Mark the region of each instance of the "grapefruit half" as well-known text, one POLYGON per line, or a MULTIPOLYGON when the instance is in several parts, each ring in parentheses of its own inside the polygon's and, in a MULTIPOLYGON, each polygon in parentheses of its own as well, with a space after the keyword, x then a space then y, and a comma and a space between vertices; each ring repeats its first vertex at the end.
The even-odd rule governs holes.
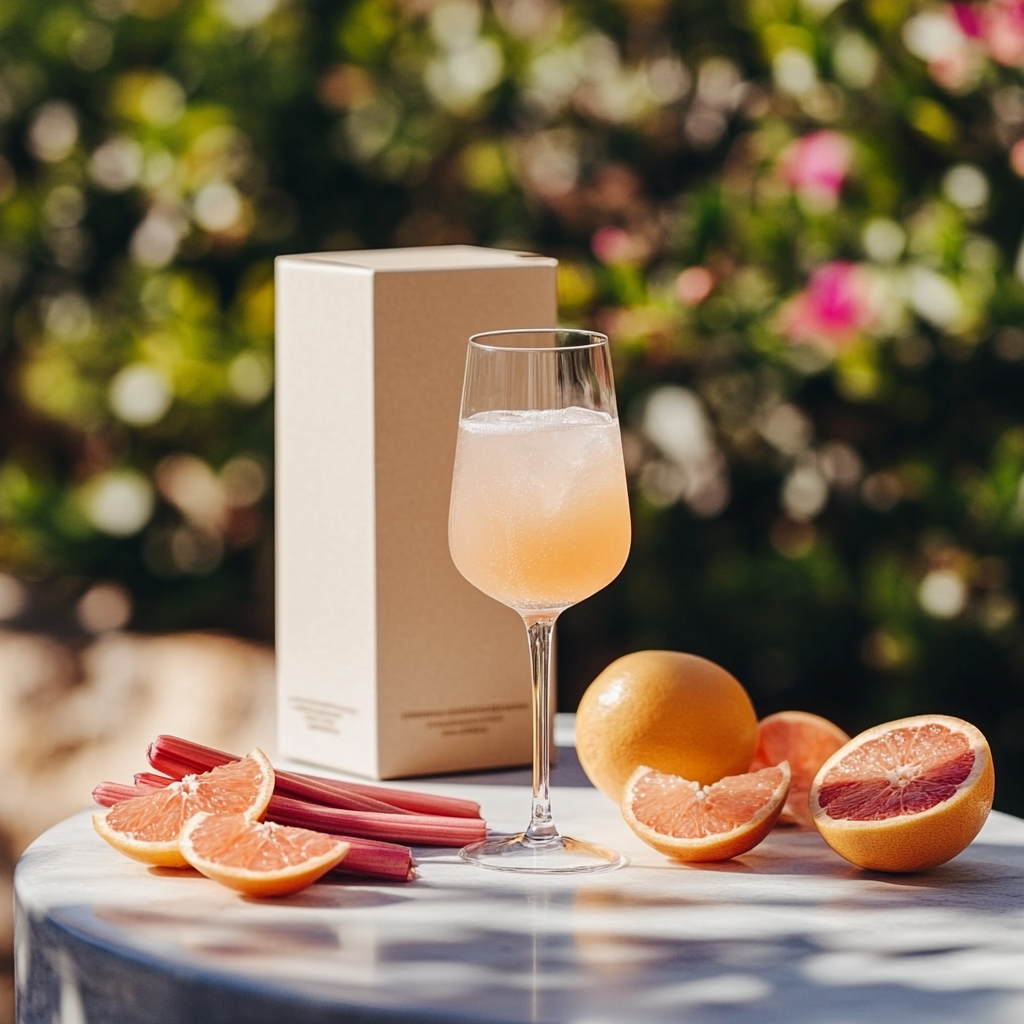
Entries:
POLYGON ((957 718, 938 715, 922 715, 877 726, 858 735, 825 762, 812 783, 809 804, 814 823, 831 848, 858 867, 889 872, 911 872, 936 866, 959 854, 977 835, 990 812, 994 794, 994 769, 988 742, 977 728, 957 718))
POLYGON ((784 762, 752 773, 726 777, 710 785, 702 786, 696 782, 641 766, 630 777, 624 791, 621 807, 626 822, 641 839, 666 856, 689 862, 721 861, 746 853, 763 840, 776 822, 787 797, 791 775, 788 763, 784 762))

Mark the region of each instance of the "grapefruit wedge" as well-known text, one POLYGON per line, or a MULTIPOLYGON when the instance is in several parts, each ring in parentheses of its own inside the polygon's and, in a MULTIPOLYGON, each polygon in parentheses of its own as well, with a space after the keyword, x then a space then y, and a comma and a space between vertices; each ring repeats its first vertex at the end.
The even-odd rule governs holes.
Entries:
POLYGON ((844 731, 825 718, 803 711, 783 711, 766 717, 759 722, 757 747, 749 771, 755 771, 787 760, 793 773, 789 794, 779 819, 779 823, 811 828, 814 824, 809 807, 809 791, 815 775, 825 761, 851 739, 844 731))
POLYGON ((273 793, 275 777, 270 760, 257 748, 245 758, 215 768, 203 774, 192 775, 145 795, 124 800, 93 816, 94 828, 107 842, 124 854, 146 864, 169 867, 188 867, 179 847, 179 836, 186 821, 199 812, 242 815, 250 821, 262 816, 273 793))
POLYGON ((858 867, 889 872, 916 872, 945 862, 964 850, 979 832, 990 811, 994 794, 994 769, 988 744, 979 729, 960 719, 938 715, 923 715, 883 724, 858 735, 828 759, 816 775, 810 791, 810 809, 815 826, 832 849, 858 867))
POLYGON ((625 786, 621 807, 626 822, 643 841, 665 855, 685 862, 704 862, 725 860, 747 852, 763 840, 777 820, 788 795, 791 775, 787 762, 751 773, 727 777, 707 786, 643 766, 636 769, 625 786))
POLYGON ((310 885, 338 864, 350 850, 350 844, 335 837, 309 830, 270 823, 253 822, 243 815, 199 813, 187 822, 181 834, 180 847, 185 860, 204 875, 228 887, 252 896, 271 897, 290 895, 310 885))

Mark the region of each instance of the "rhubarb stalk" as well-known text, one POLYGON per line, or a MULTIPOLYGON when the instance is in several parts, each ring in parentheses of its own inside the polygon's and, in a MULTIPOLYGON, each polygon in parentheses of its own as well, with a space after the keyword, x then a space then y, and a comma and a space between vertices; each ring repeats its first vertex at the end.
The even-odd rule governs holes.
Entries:
POLYGON ((322 832, 378 838, 418 845, 461 846, 484 839, 486 835, 486 824, 481 818, 473 819, 421 814, 387 814, 374 812, 352 811, 314 804, 274 794, 267 809, 268 819, 284 824, 307 828, 322 832))
MULTIPOLYGON (((343 810, 362 810, 396 814, 406 812, 453 818, 480 819, 480 807, 478 803, 460 798, 430 794, 277 770, 275 791, 281 796, 299 798, 343 810)), ((239 758, 231 754, 171 735, 160 735, 148 748, 149 763, 159 771, 180 779, 187 774, 204 772, 239 758)))

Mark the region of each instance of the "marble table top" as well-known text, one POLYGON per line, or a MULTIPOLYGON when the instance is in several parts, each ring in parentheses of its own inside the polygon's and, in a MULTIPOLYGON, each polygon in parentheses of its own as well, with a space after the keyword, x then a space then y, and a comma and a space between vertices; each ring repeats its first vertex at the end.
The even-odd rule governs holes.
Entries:
MULTIPOLYGON (((124 859, 93 834, 88 814, 77 815, 50 830, 26 851, 16 872, 18 1024, 177 1024, 377 1022, 504 1024, 879 1024, 1017 1024, 1024 1019, 1024 821, 995 812, 972 847, 946 866, 919 875, 891 876, 858 871, 830 851, 815 832, 777 829, 754 852, 729 862, 695 868, 671 862, 635 839, 609 801, 582 783, 571 749, 557 771, 552 807, 564 833, 602 841, 628 854, 629 866, 597 876, 528 878, 482 870, 461 862, 453 850, 419 848, 420 879, 403 885, 329 880, 278 902, 249 900, 193 873, 159 871, 124 859)), ((416 787, 478 799, 492 828, 513 831, 526 823, 529 788, 500 777, 469 782, 417 782, 416 787)))

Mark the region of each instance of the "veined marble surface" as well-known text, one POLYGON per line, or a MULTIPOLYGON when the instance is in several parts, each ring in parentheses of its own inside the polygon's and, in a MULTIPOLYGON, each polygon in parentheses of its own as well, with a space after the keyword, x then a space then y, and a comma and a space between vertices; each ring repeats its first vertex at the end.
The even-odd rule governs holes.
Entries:
MULTIPOLYGON (((600 876, 530 878, 482 870, 461 862, 454 850, 417 849, 421 878, 407 885, 328 881, 281 901, 251 901, 191 872, 152 870, 121 857, 93 833, 88 813, 72 817, 40 837, 23 856, 16 875, 19 1024, 324 1024, 341 1021, 554 1024, 1015 1024, 1024 1021, 1024 822, 995 812, 972 847, 947 865, 919 875, 891 876, 858 871, 830 851, 816 833, 778 829, 756 850, 731 862, 696 867, 671 862, 635 839, 612 804, 595 791, 570 784, 553 790, 554 815, 564 833, 613 845, 631 858, 627 868, 600 876)), ((492 828, 514 831, 526 824, 528 787, 421 781, 402 785, 478 799, 492 828)), ((558 772, 571 778, 572 758, 558 772)))

